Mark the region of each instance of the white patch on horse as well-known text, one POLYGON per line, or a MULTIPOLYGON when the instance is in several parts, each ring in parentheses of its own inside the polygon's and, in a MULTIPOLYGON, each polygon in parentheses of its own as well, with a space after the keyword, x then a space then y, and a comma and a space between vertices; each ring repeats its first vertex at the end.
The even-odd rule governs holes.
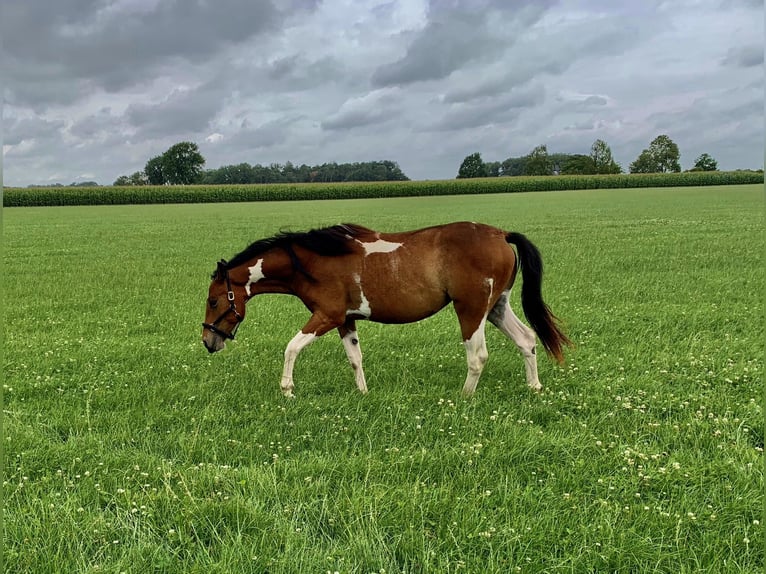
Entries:
POLYGON ((367 256, 374 253, 390 253, 402 246, 402 243, 391 242, 381 239, 377 239, 376 241, 370 242, 364 242, 357 240, 365 249, 365 255, 367 256))
POLYGON ((262 267, 263 265, 263 260, 259 259, 253 266, 249 267, 250 275, 248 281, 245 288, 248 296, 251 296, 251 291, 250 286, 265 277, 262 267))
POLYGON ((359 315, 368 319, 371 315, 371 309, 370 304, 362 289, 361 278, 358 274, 354 274, 353 277, 354 281, 359 288, 360 302, 358 309, 350 309, 346 311, 346 316, 353 315, 359 315))
POLYGON ((494 280, 493 278, 485 278, 485 280, 484 281, 489 290, 488 297, 488 311, 491 304, 492 294, 493 294, 494 280))

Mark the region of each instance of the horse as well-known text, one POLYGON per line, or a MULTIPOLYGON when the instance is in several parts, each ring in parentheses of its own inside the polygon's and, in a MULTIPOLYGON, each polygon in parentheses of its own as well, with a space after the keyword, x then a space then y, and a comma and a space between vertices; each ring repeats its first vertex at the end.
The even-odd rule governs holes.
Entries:
POLYGON ((294 398, 293 370, 297 356, 309 343, 336 328, 353 370, 358 391, 368 393, 356 323, 360 320, 391 324, 413 323, 436 313, 452 302, 456 313, 466 353, 468 370, 462 393, 473 395, 488 357, 484 327, 487 320, 515 343, 524 358, 527 386, 536 392, 542 389, 537 370, 536 341, 538 336, 549 356, 563 363, 563 346, 572 345, 542 297, 543 264, 539 250, 525 235, 474 222, 456 222, 399 233, 383 233, 349 223, 301 232, 284 232, 256 241, 228 261, 221 259, 211 277, 202 334, 203 344, 211 354, 223 349, 245 318, 247 301, 263 292, 296 295, 312 314, 304 326, 289 342, 284 353, 284 366, 280 384, 283 395, 294 398), (519 267, 522 275, 521 305, 531 328, 524 324, 512 310, 508 299, 519 267))

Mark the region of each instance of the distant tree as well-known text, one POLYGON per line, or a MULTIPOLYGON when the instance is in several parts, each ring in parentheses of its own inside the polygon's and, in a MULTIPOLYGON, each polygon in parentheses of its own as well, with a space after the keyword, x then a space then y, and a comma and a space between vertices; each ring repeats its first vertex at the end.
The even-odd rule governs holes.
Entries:
POLYGON ((130 175, 131 176, 123 175, 118 177, 113 184, 115 186, 133 186, 148 185, 148 180, 145 174, 141 171, 137 171, 130 175))
POLYGON ((679 164, 680 153, 677 145, 666 135, 659 135, 650 144, 649 148, 642 151, 638 158, 630 165, 630 173, 636 173, 681 172, 680 162, 679 164))
POLYGON ((162 156, 155 156, 147 161, 144 170, 147 180, 150 185, 163 185, 167 183, 164 173, 162 156))
POLYGON ((501 176, 520 176, 524 175, 527 158, 524 156, 520 157, 510 157, 501 162, 501 176))
POLYGON ((630 164, 629 169, 630 173, 655 173, 660 170, 648 149, 644 149, 635 161, 630 164))
POLYGON ((618 163, 613 159, 611 150, 605 141, 598 139, 591 145, 591 150, 590 157, 592 161, 594 171, 591 173, 602 174, 614 174, 621 173, 622 169, 618 163))
POLYGON ((200 181, 205 160, 201 154, 196 143, 188 142, 181 142, 170 147, 162 156, 162 161, 163 175, 166 183, 173 185, 185 185, 197 183, 200 181))
POLYGON ((564 167, 569 160, 572 154, 562 153, 549 153, 548 156, 549 163, 551 170, 551 174, 557 175, 563 173, 564 167))
POLYGON ((74 182, 69 185, 69 187, 99 187, 98 183, 94 181, 85 181, 83 182, 74 182))
POLYGON ((476 153, 471 154, 464 159, 459 169, 457 178, 470 178, 485 177, 487 174, 486 166, 483 161, 480 153, 476 152, 476 153))
POLYGON ((591 156, 580 154, 572 154, 566 159, 561 168, 561 173, 568 175, 586 175, 596 173, 594 162, 591 156))
POLYGON ((247 163, 242 163, 237 165, 229 165, 218 168, 205 171, 202 176, 201 183, 212 184, 244 184, 255 183, 254 168, 247 163))
POLYGON ((680 154, 678 146, 666 135, 659 135, 651 143, 649 149, 650 152, 657 163, 660 172, 681 172, 680 162, 679 164, 680 154))
POLYGON ((182 185, 198 183, 202 180, 202 168, 205 162, 204 158, 200 153, 196 143, 188 142, 181 142, 172 146, 161 155, 151 158, 147 163, 144 169, 144 173, 149 184, 156 185, 182 185))
POLYGON ((492 162, 485 162, 485 169, 486 167, 487 176, 492 177, 499 177, 501 170, 501 162, 497 161, 492 162))
POLYGON ((703 152, 695 161, 695 166, 689 171, 718 171, 717 161, 708 154, 703 152))
POLYGON ((388 180, 401 181, 408 181, 409 179, 404 173, 401 169, 397 162, 389 160, 385 160, 381 162, 386 168, 387 178, 388 180))
POLYGON ((148 179, 143 171, 137 171, 129 176, 130 185, 139 186, 148 184, 148 179))
POLYGON ((526 156, 525 175, 551 175, 553 168, 549 157, 548 156, 547 146, 543 144, 536 147, 526 156))
POLYGON ((283 165, 276 163, 265 166, 258 164, 252 166, 246 163, 235 165, 230 165, 204 171, 201 182, 208 184, 223 184, 325 182, 356 181, 385 181, 408 180, 407 176, 403 173, 397 163, 389 160, 367 162, 338 164, 334 163, 311 167, 305 164, 296 166, 289 161, 283 165))

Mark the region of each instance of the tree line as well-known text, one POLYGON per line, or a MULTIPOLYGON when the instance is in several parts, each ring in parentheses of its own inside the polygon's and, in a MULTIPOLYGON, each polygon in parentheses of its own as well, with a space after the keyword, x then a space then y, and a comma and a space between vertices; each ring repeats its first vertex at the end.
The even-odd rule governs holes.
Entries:
MULTIPOLYGON (((546 145, 538 145, 527 155, 516 157, 510 157, 502 161, 484 162, 478 152, 472 153, 462 161, 456 178, 493 177, 504 176, 567 175, 618 174, 623 172, 622 167, 614 160, 609 146, 604 140, 598 139, 592 144, 589 155, 579 154, 549 153, 546 145)), ((639 155, 629 166, 629 173, 650 173, 681 172, 679 147, 666 135, 659 135, 639 155)), ((688 171, 717 171, 717 162, 709 154, 703 153, 696 159, 694 167, 688 171)))
POLYGON ((267 166, 244 163, 229 165, 207 170, 203 169, 205 160, 194 142, 181 142, 172 146, 164 153, 148 160, 143 171, 118 177, 114 182, 114 186, 159 185, 283 183, 292 183, 364 181, 404 181, 409 179, 402 171, 396 162, 388 160, 351 163, 328 163, 312 166, 304 164, 297 166, 288 161, 284 164, 273 163, 267 166))

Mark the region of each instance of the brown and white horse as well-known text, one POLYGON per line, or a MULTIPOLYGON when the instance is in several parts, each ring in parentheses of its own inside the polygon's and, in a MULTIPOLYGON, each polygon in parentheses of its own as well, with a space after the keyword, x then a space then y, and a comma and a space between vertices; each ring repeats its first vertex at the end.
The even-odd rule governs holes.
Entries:
POLYGON ((352 223, 298 233, 283 233, 253 243, 230 261, 221 260, 212 276, 202 334, 203 343, 210 353, 223 349, 227 339, 233 339, 239 323, 245 319, 246 302, 260 293, 283 293, 298 296, 311 312, 311 318, 287 346, 280 389, 287 396, 293 396, 293 370, 296 357, 310 342, 336 328, 356 377, 357 388, 364 394, 367 390, 355 321, 368 320, 383 323, 408 323, 426 318, 452 302, 458 318, 467 355, 468 373, 463 389, 464 394, 473 394, 488 356, 485 340, 485 324, 487 319, 514 342, 524 356, 527 383, 531 389, 540 390, 536 359, 536 334, 549 354, 561 363, 563 346, 571 343, 542 299, 541 288, 543 268, 539 251, 525 236, 478 223, 460 222, 400 233, 379 233, 352 223), (521 305, 531 329, 519 320, 509 305, 509 294, 520 264, 522 275, 521 305))

